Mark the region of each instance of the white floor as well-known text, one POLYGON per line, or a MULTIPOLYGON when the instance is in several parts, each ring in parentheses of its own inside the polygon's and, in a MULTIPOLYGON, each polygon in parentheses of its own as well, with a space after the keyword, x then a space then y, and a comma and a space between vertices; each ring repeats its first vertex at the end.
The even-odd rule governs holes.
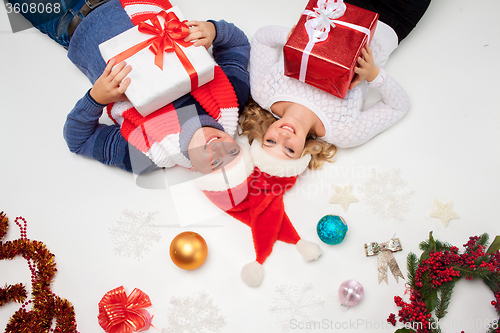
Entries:
MULTIPOLYGON (((399 123, 361 147, 339 151, 336 162, 319 171, 305 173, 286 197, 287 212, 302 238, 320 243, 324 255, 315 263, 304 263, 294 246, 278 243, 265 264, 265 276, 262 285, 255 289, 246 286, 239 277, 241 266, 255 259, 248 227, 221 213, 203 221, 192 222, 184 214, 186 200, 175 200, 185 189, 182 184, 173 185, 176 177, 185 175, 184 170, 170 170, 145 177, 139 187, 131 174, 70 153, 62 137, 62 129, 66 115, 91 85, 67 58, 64 49, 34 29, 12 34, 3 6, 0 11, 0 207, 10 218, 10 229, 4 241, 20 238, 14 218, 21 215, 28 220, 28 238, 40 240, 54 253, 58 271, 51 290, 73 303, 79 332, 102 332, 97 321, 98 302, 107 291, 122 285, 129 292, 138 287, 152 298, 153 325, 162 332, 182 332, 179 325, 184 319, 187 332, 256 332, 304 331, 308 320, 316 324, 310 331, 369 332, 391 332, 396 329, 385 325, 386 316, 399 310, 391 299, 405 293, 405 281, 398 282, 389 274, 388 283, 377 284, 377 259, 364 254, 363 243, 388 241, 393 235, 400 238, 404 250, 393 254, 406 277, 406 257, 410 251, 420 254, 418 246, 432 230, 435 237, 461 247, 471 236, 487 232, 492 238, 500 232, 497 207, 500 196, 500 111, 499 106, 500 2, 496 0, 434 0, 418 26, 392 55, 385 70, 407 90, 412 102, 410 111, 399 123), (171 240, 186 229, 196 231, 204 237, 209 247, 209 256, 201 268, 184 272, 171 262, 168 252, 171 240), (349 225, 349 232, 343 243, 333 247, 320 242, 315 230, 317 221, 326 214, 341 215, 349 225), (365 288, 365 299, 347 312, 342 310, 337 295, 338 286, 346 279, 357 279, 365 288), (349 185, 359 201, 351 204, 346 212, 327 201, 334 194, 333 185, 349 185), (453 210, 460 218, 450 220, 446 228, 438 218, 429 217, 434 199, 453 202, 453 210), (145 224, 142 233, 128 233, 126 221, 145 224), (118 241, 114 234, 131 238, 119 253, 118 241), (391 203, 396 205, 393 210, 385 208, 391 203)), ((188 2, 172 1, 191 19, 225 19, 241 27, 250 38, 259 27, 270 24, 293 26, 305 4, 304 0, 273 1, 192 0, 188 2)), ((484 322, 495 319, 491 292, 480 282, 461 281, 457 286, 442 332, 472 331, 485 332, 484 322)), ((0 262, 0 285, 29 282, 29 271, 24 258, 0 262)), ((0 327, 4 327, 19 305, 9 304, 0 308, 0 327)), ((193 192, 189 204, 201 206, 203 200, 193 192)))

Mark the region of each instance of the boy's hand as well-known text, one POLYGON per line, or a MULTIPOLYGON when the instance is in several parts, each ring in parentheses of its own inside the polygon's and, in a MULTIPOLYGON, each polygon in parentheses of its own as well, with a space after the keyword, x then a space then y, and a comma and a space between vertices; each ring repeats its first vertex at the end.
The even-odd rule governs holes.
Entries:
POLYGON ((115 102, 128 100, 124 93, 130 84, 131 80, 130 78, 124 78, 129 74, 132 69, 130 65, 128 65, 123 61, 113 68, 116 59, 111 59, 107 65, 103 73, 96 81, 90 92, 91 97, 98 103, 105 105, 115 102))
POLYGON ((379 73, 379 68, 375 65, 373 56, 371 50, 367 44, 366 46, 362 51, 362 57, 358 57, 358 65, 354 70, 357 75, 353 79, 349 87, 350 91, 352 89, 364 80, 366 80, 369 82, 373 81, 379 73))
POLYGON ((216 36, 216 32, 214 24, 210 22, 202 21, 189 21, 185 24, 189 26, 189 35, 185 38, 185 42, 194 41, 194 46, 204 46, 208 50, 212 44, 216 36))

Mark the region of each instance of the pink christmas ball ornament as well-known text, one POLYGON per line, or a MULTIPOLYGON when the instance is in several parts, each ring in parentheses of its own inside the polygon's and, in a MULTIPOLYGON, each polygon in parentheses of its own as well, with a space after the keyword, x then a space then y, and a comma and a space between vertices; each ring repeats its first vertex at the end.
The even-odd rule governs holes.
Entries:
POLYGON ((340 286, 338 291, 338 295, 341 301, 343 306, 350 307, 358 304, 364 297, 364 288, 360 283, 355 280, 345 280, 340 286))

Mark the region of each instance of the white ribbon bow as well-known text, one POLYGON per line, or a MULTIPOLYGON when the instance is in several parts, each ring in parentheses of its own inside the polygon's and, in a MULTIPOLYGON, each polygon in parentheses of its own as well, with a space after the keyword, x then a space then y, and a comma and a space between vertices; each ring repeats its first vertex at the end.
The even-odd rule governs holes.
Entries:
POLYGON ((302 15, 307 15, 306 21, 304 25, 309 38, 309 42, 306 46, 302 55, 300 72, 299 77, 300 81, 305 82, 308 61, 310 53, 315 44, 326 40, 330 31, 330 28, 336 28, 335 23, 365 33, 370 39, 370 30, 364 27, 338 20, 337 19, 343 16, 346 10, 346 6, 342 0, 318 0, 317 5, 313 10, 305 10, 302 15))
POLYGON ((314 43, 326 40, 331 27, 335 28, 334 21, 344 15, 346 7, 342 0, 319 0, 317 3, 317 7, 313 8, 313 11, 309 10, 305 10, 302 14, 307 15, 305 27, 310 40, 314 43))

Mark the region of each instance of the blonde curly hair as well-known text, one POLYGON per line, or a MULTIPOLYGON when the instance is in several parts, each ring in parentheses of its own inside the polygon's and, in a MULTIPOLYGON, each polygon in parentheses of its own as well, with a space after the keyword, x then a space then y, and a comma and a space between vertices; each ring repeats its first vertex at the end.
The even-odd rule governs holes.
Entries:
MULTIPOLYGON (((245 107, 241 115, 239 121, 242 132, 240 135, 247 135, 250 144, 256 139, 262 144, 264 135, 270 126, 277 120, 270 112, 263 109, 254 101, 250 100, 245 107)), ((337 151, 336 146, 317 138, 313 135, 309 134, 306 139, 305 146, 301 156, 308 154, 311 154, 311 159, 308 166, 312 170, 320 168, 324 161, 333 162, 332 159, 337 151)))

